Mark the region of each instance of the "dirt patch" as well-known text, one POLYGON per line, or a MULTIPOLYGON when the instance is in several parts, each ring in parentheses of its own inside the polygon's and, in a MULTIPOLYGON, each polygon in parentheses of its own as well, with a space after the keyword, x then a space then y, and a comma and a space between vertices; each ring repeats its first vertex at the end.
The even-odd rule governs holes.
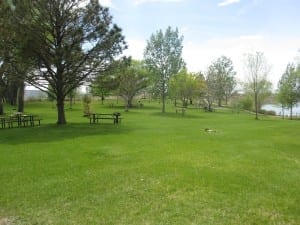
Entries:
POLYGON ((0 218, 0 225, 12 225, 13 223, 13 219, 9 218, 0 218))

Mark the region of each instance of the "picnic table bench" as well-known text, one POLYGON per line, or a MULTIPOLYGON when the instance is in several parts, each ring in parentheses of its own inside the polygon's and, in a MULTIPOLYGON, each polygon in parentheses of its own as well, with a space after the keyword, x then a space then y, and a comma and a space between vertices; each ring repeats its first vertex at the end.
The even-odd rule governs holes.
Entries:
POLYGON ((187 107, 177 107, 176 110, 176 114, 181 113, 183 116, 185 114, 186 108, 187 107))
POLYGON ((90 121, 90 124, 100 123, 101 120, 112 120, 113 122, 113 124, 117 124, 120 123, 122 118, 121 119, 121 114, 117 112, 113 113, 91 113, 89 117, 90 121))
POLYGON ((35 126, 37 121, 38 125, 40 125, 42 119, 37 116, 38 115, 34 115, 28 114, 30 115, 20 113, 16 113, 9 116, 4 116, 0 117, 1 127, 2 128, 6 128, 6 127, 10 128, 17 127, 22 127, 35 126))

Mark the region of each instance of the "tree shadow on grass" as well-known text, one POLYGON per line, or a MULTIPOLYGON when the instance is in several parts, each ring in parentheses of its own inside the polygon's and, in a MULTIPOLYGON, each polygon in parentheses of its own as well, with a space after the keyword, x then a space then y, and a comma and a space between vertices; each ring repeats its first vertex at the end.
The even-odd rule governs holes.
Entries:
POLYGON ((0 144, 8 144, 13 145, 33 143, 42 143, 59 141, 63 140, 72 139, 80 137, 97 136, 113 135, 117 136, 121 134, 128 133, 131 131, 128 127, 126 127, 121 124, 116 125, 107 123, 98 124, 76 123, 70 123, 66 125, 45 124, 38 126, 32 127, 10 128, 0 129, 0 144))
POLYGON ((159 112, 155 112, 150 115, 168 118, 172 118, 185 119, 191 119, 202 118, 202 116, 193 114, 190 114, 187 112, 184 114, 172 112, 164 112, 166 113, 159 112))

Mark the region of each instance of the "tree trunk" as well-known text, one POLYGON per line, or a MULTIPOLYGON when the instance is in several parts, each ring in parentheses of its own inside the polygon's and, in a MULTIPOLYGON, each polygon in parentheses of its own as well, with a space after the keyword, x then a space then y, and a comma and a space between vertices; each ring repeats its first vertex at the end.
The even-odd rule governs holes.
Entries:
POLYGON ((133 98, 128 98, 127 101, 127 108, 132 108, 133 106, 132 102, 133 98))
POLYGON ((165 82, 163 79, 162 90, 162 113, 165 113, 165 82))
POLYGON ((57 119, 57 123, 58 125, 62 125, 66 124, 65 112, 64 107, 64 97, 62 96, 57 96, 57 115, 58 115, 57 119))
POLYGON ((70 96, 69 103, 69 109, 72 109, 73 103, 73 98, 74 97, 70 96))
POLYGON ((104 95, 104 93, 102 91, 101 96, 101 105, 105 104, 104 103, 104 98, 105 100, 104 95))
POLYGON ((258 120, 258 95, 256 91, 255 94, 254 102, 255 106, 255 119, 258 120))
POLYGON ((20 112, 24 112, 24 100, 25 86, 24 82, 20 82, 20 84, 18 88, 17 100, 18 110, 16 111, 20 112))
POLYGON ((11 83, 9 86, 7 93, 7 96, 6 96, 10 105, 15 106, 16 106, 17 102, 17 98, 18 88, 16 84, 17 83, 11 83))
POLYGON ((4 115, 4 110, 3 103, 3 99, 0 95, 0 115, 4 115))
POLYGON ((292 117, 293 106, 291 106, 290 109, 290 120, 294 119, 292 117))
POLYGON ((221 107, 221 99, 219 97, 218 102, 218 107, 221 107))

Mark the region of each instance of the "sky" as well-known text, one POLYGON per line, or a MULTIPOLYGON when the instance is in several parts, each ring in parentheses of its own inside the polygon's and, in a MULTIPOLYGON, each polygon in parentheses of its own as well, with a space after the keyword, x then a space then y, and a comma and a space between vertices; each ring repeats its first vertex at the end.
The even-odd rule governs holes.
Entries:
POLYGON ((113 17, 113 22, 122 28, 124 35, 129 47, 124 54, 132 56, 135 59, 143 60, 143 53, 147 42, 152 34, 154 34, 160 29, 164 31, 170 25, 173 29, 178 28, 180 35, 184 37, 183 44, 183 51, 182 56, 187 65, 188 71, 193 72, 206 71, 208 66, 219 57, 223 55, 230 57, 234 65, 238 80, 245 81, 246 70, 244 66, 245 54, 257 51, 263 52, 265 55, 271 68, 268 78, 273 83, 275 88, 288 63, 299 60, 300 52, 300 31, 299 27, 300 15, 299 11, 300 7, 300 0, 99 0, 101 4, 110 8, 110 12, 113 17))

